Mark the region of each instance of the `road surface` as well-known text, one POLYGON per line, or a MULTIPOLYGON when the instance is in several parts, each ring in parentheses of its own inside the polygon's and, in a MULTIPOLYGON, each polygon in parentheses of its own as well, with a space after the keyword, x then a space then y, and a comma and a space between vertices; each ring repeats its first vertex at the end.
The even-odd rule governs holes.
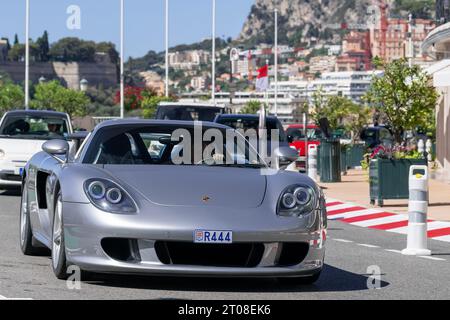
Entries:
POLYGON ((81 283, 81 289, 69 290, 65 281, 57 280, 52 273, 49 256, 31 257, 23 256, 19 248, 19 213, 20 197, 18 193, 10 192, 0 192, 0 298, 43 299, 433 299, 450 299, 450 244, 433 240, 429 243, 434 255, 428 258, 402 256, 399 251, 406 246, 406 237, 403 235, 357 227, 336 221, 329 222, 329 238, 327 243, 326 266, 321 278, 315 285, 307 286, 280 285, 274 280, 240 279, 162 278, 126 276, 96 275, 91 281, 81 283))

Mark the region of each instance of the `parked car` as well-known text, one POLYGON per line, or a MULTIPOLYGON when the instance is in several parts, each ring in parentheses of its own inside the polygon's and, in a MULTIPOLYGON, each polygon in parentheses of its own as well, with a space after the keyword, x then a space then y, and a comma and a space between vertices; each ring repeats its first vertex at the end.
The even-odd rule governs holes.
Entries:
POLYGON ((20 187, 21 183, 21 176, 23 169, 30 158, 36 153, 40 151, 43 143, 48 140, 53 139, 66 139, 72 132, 72 126, 68 114, 49 111, 28 111, 22 110, 8 112, 3 116, 0 122, 0 189, 6 189, 12 187, 20 187))
MULTIPOLYGON (((253 130, 257 135, 260 123, 260 119, 259 115, 247 114, 222 114, 215 117, 214 122, 222 124, 232 128, 236 130, 243 130, 244 132, 248 130, 253 130)), ((271 157, 272 147, 272 135, 271 137, 272 130, 278 130, 279 139, 278 140, 279 146, 289 147, 289 143, 284 129, 282 124, 277 117, 273 116, 266 116, 266 122, 265 127, 267 131, 267 155, 269 159, 271 157)), ((259 152, 259 147, 257 144, 255 147, 259 152)), ((269 161, 268 159, 265 160, 269 161)))
POLYGON ((308 138, 307 145, 305 139, 305 132, 303 124, 293 124, 288 127, 286 131, 287 136, 291 146, 297 150, 299 154, 299 158, 296 163, 297 168, 301 171, 305 171, 305 166, 307 151, 309 145, 313 145, 320 146, 320 140, 322 137, 322 131, 319 126, 313 124, 307 125, 306 133, 308 138))
POLYGON ((209 104, 191 103, 180 103, 164 102, 159 105, 157 110, 155 119, 160 120, 169 120, 192 121, 214 121, 215 117, 219 114, 223 114, 227 112, 226 107, 209 104))
POLYGON ((373 149, 381 145, 387 147, 391 147, 394 143, 394 139, 392 134, 388 128, 383 126, 377 126, 375 127, 370 127, 366 128, 362 131, 360 136, 361 140, 365 142, 368 148, 373 149))
MULTIPOLYGON (((125 274, 283 278, 290 283, 311 283, 317 280, 324 265, 327 222, 324 195, 316 183, 306 176, 284 171, 274 175, 263 175, 267 166, 243 136, 228 127, 213 123, 204 123, 202 130, 214 129, 226 137, 229 129, 242 140, 231 152, 224 146, 223 154, 215 153, 213 157, 179 165, 175 164, 180 141, 172 139, 179 128, 194 136, 195 122, 143 120, 120 120, 105 122, 97 126, 87 139, 75 157, 66 157, 69 146, 66 140, 50 140, 43 145, 43 151, 35 155, 26 166, 23 177, 22 204, 20 208, 20 246, 25 255, 35 254, 40 246, 51 249, 52 269, 59 279, 67 278, 67 266, 75 265, 88 272, 125 274), (158 155, 151 154, 147 146, 158 137, 159 143, 164 146, 158 155)), ((292 161, 292 148, 280 148, 277 154, 285 161, 292 161)), ((194 139, 182 138, 188 149, 193 147, 194 139)))

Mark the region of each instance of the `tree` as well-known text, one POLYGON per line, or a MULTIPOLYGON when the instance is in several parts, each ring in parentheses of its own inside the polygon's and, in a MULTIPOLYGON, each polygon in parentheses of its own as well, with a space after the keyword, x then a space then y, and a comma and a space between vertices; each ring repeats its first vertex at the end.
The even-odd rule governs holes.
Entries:
POLYGON ((371 108, 367 106, 354 104, 350 108, 350 112, 345 121, 344 124, 345 131, 350 133, 352 141, 353 142, 358 138, 361 132, 371 121, 373 112, 371 108))
MULTIPOLYGON (((143 88, 131 86, 126 86, 124 90, 124 107, 126 111, 130 111, 140 109, 143 98, 143 93, 145 89, 143 88)), ((116 104, 120 104, 121 100, 121 92, 117 90, 116 94, 115 99, 116 104)))
POLYGON ((23 90, 21 86, 10 83, 4 83, 0 82, 0 115, 6 111, 16 109, 23 108, 24 104, 24 95, 23 90))
POLYGON ((95 42, 91 41, 85 41, 78 38, 73 37, 61 38, 58 42, 57 42, 52 45, 50 50, 50 54, 53 60, 58 61, 67 62, 71 61, 78 62, 93 62, 95 58, 96 48, 95 42))
POLYGON ((171 102, 175 101, 175 97, 171 97, 159 96, 150 94, 146 93, 148 94, 144 94, 144 97, 142 103, 142 110, 143 108, 142 114, 144 118, 150 119, 155 117, 156 112, 158 105, 162 102, 171 102))
MULTIPOLYGON (((25 58, 25 45, 23 44, 16 44, 11 47, 11 48, 8 53, 8 57, 10 61, 23 61, 25 58)), ((36 59, 39 55, 39 50, 37 44, 33 42, 30 42, 30 57, 36 59)))
POLYGON ((311 114, 315 122, 318 124, 320 119, 327 118, 329 122, 331 130, 334 131, 338 129, 344 129, 344 131, 350 133, 353 141, 358 137, 361 131, 371 120, 372 111, 370 107, 357 104, 345 97, 338 96, 325 97, 322 87, 314 93, 312 101, 311 114))
POLYGON ((338 96, 332 96, 327 98, 325 103, 323 104, 312 113, 315 120, 318 123, 321 118, 327 118, 329 122, 331 129, 334 130, 344 127, 344 121, 358 106, 348 99, 344 97, 338 96))
POLYGON ((256 100, 252 100, 248 102, 247 102, 245 106, 241 109, 240 114, 256 114, 260 111, 262 104, 260 101, 256 100))
POLYGON ((110 42, 101 42, 97 44, 96 45, 96 51, 108 54, 109 57, 111 62, 114 64, 118 64, 120 59, 119 53, 118 53, 114 44, 110 42))
POLYGON ((434 123, 434 110, 437 102, 438 94, 432 85, 431 76, 427 74, 417 65, 410 67, 405 59, 396 60, 390 63, 385 63, 377 59, 375 63, 377 67, 382 67, 385 69, 383 76, 373 77, 371 88, 366 96, 366 100, 375 107, 387 121, 394 135, 396 142, 401 143, 404 130, 412 130, 419 127, 424 128, 430 128, 430 123, 434 123))
POLYGON ((14 39, 14 43, 12 44, 17 45, 20 43, 19 40, 18 36, 19 35, 15 34, 14 39))
POLYGON ((45 31, 44 32, 43 36, 37 39, 36 44, 39 51, 38 52, 38 60, 42 62, 46 62, 49 61, 50 57, 50 49, 48 33, 49 32, 45 31))
POLYGON ((35 86, 35 93, 33 99, 30 104, 31 107, 35 109, 48 110, 53 110, 61 112, 65 112, 72 116, 85 116, 87 108, 91 100, 86 96, 84 92, 68 89, 62 86, 58 81, 54 80, 49 82, 41 83, 35 86))

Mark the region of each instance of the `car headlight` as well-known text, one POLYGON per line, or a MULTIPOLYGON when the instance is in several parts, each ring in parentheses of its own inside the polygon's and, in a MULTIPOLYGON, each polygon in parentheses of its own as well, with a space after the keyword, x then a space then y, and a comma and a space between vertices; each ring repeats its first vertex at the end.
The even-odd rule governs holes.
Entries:
POLYGON ((90 179, 85 182, 84 187, 85 192, 92 204, 101 210, 113 213, 134 213, 137 211, 137 207, 134 201, 128 193, 114 182, 104 179, 90 179))
POLYGON ((5 151, 1 149, 0 150, 0 159, 3 159, 6 155, 5 151))
POLYGON ((317 206, 318 196, 313 188, 307 186, 299 185, 294 185, 285 189, 281 195, 278 204, 278 208, 277 212, 279 216, 288 217, 299 217, 302 215, 308 214, 314 211, 317 206))

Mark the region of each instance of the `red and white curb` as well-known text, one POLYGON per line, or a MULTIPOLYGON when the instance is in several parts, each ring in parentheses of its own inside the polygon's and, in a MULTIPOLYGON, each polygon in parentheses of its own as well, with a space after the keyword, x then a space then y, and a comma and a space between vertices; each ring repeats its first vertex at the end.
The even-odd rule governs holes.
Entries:
MULTIPOLYGON (((336 220, 356 226, 363 227, 407 235, 408 225, 408 215, 391 213, 378 209, 366 208, 356 204, 348 203, 333 199, 327 199, 327 211, 329 220, 336 220)), ((428 238, 436 240, 450 242, 450 222, 445 222, 430 220, 428 220, 428 238)))

